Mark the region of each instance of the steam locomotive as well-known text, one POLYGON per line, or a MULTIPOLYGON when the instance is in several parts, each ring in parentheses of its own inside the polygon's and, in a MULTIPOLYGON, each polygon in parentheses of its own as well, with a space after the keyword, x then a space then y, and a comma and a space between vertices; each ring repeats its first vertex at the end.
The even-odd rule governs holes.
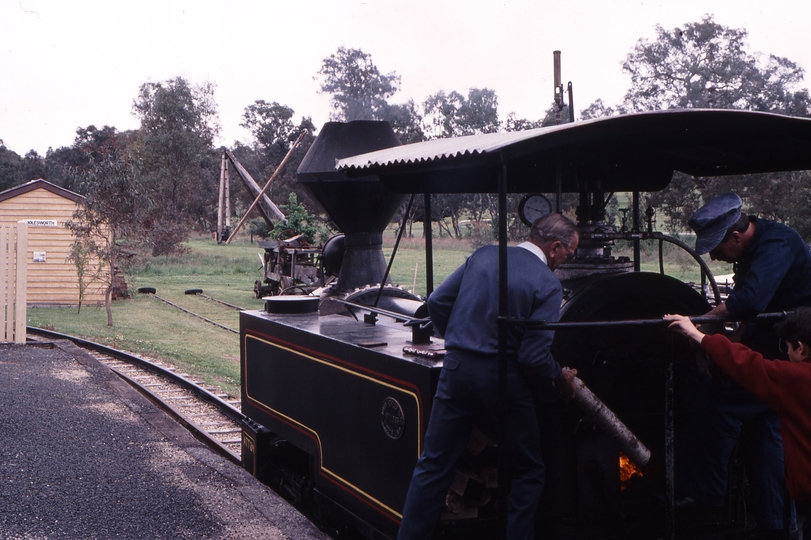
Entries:
MULTIPOLYGON (((548 476, 537 527, 549 538, 663 537, 674 533, 672 510, 673 480, 700 372, 693 349, 669 336, 663 325, 642 324, 670 312, 704 314, 721 295, 704 261, 678 240, 653 231, 640 210, 640 193, 665 189, 676 170, 699 177, 811 169, 811 120, 764 113, 724 110, 674 110, 620 116, 518 132, 468 136, 400 146, 388 123, 364 121, 326 124, 298 169, 297 178, 321 204, 344 235, 340 252, 325 254, 331 268, 340 268, 337 281, 317 296, 267 296, 265 310, 241 313, 241 357, 244 467, 298 502, 306 502, 319 513, 344 516, 367 538, 395 538, 412 470, 419 455, 442 362, 443 340, 430 334, 423 299, 391 284, 382 250, 382 232, 409 196, 422 195, 429 216, 432 193, 498 193, 500 248, 506 253, 507 193, 528 193, 520 207, 528 222, 540 212, 560 210, 562 193, 578 193, 577 218, 581 241, 575 258, 557 271, 566 291, 552 354, 563 365, 577 368, 580 377, 653 453, 649 464, 628 473, 617 446, 572 404, 553 400, 539 408, 548 476), (640 246, 646 241, 675 243, 692 255, 701 268, 702 284, 699 290, 663 273, 640 272, 640 246), (631 225, 616 231, 606 223, 606 203, 614 192, 628 192, 633 205, 631 225), (612 249, 618 239, 633 244, 634 258, 614 256, 612 249), (554 194, 546 209, 539 209, 540 193, 554 194)), ((496 444, 486 433, 476 432, 452 487, 437 535, 494 537, 497 520, 496 444)), ((429 294, 432 289, 430 220, 425 220, 429 294)), ((743 494, 739 489, 730 498, 729 523, 743 494)))

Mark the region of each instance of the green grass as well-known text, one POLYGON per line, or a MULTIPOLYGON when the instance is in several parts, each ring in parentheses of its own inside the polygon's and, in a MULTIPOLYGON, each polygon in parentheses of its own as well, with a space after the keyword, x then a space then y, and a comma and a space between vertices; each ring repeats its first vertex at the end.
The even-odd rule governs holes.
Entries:
MULTIPOLYGON (((426 296, 426 262, 424 240, 415 238, 401 240, 391 271, 391 277, 392 283, 407 289, 420 296, 426 296)), ((468 242, 444 238, 446 239, 433 239, 433 271, 435 288, 448 275, 460 265, 473 250, 468 242)), ((387 237, 384 241, 384 254, 388 263, 395 240, 387 237)))
MULTIPOLYGON (((664 269, 665 273, 686 282, 700 283, 700 265, 690 255, 679 247, 669 243, 663 243, 663 249, 664 269)), ((659 273, 660 269, 659 262, 658 241, 643 241, 640 245, 640 266, 642 271, 659 273)), ((707 263, 714 276, 718 276, 732 273, 732 264, 710 261, 708 255, 703 258, 707 263)), ((616 256, 627 256, 633 259, 633 250, 630 243, 619 242, 612 253, 616 256)), ((692 246, 692 240, 685 242, 692 246)))
MULTIPOLYGON (((139 287, 154 287, 158 296, 234 330, 239 330, 239 312, 200 296, 183 294, 189 289, 202 289, 205 295, 248 309, 263 309, 263 302, 253 297, 253 283, 261 277, 259 254, 263 249, 238 237, 231 245, 218 245, 206 237, 188 242, 189 252, 182 256, 151 258, 145 266, 131 270, 126 277, 133 298, 112 303, 114 327, 106 326, 106 314, 103 307, 85 306, 79 314, 75 308, 29 308, 27 325, 45 328, 80 337, 148 357, 162 359, 235 395, 239 393, 239 339, 237 335, 167 305, 151 295, 136 293, 139 287)), ((421 239, 405 239, 401 242, 391 273, 392 282, 421 296, 425 295, 425 261, 424 244, 421 239)), ((446 276, 462 263, 472 250, 469 242, 444 238, 434 240, 434 286, 439 285, 446 276)), ((699 282, 699 267, 689 256, 667 244, 665 254, 666 272, 684 281, 699 282)), ((642 270, 658 272, 658 256, 655 243, 643 243, 642 270)), ((387 233, 384 243, 384 252, 388 260, 395 238, 387 233)), ((715 275, 732 272, 728 265, 712 265, 715 275)), ((615 255, 630 255, 628 246, 617 246, 615 255)))
POLYGON ((197 295, 185 295, 187 289, 202 289, 205 295, 248 309, 262 309, 263 301, 253 298, 253 283, 260 277, 258 252, 262 251, 257 245, 238 241, 231 245, 218 245, 207 238, 188 242, 190 252, 180 257, 162 257, 150 259, 145 266, 129 272, 127 279, 132 298, 113 302, 113 327, 106 326, 106 313, 103 306, 84 306, 79 314, 75 308, 32 308, 28 310, 28 325, 46 328, 84 338, 151 358, 160 358, 233 394, 239 392, 239 339, 238 335, 185 313, 160 301, 151 295, 136 293, 139 287, 154 287, 158 296, 234 330, 239 330, 239 316, 237 311, 197 295))

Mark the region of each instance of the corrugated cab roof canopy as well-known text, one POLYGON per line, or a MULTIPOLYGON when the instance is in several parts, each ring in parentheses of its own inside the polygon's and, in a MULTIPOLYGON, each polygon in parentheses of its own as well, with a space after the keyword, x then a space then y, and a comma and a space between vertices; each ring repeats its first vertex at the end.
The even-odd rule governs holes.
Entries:
POLYGON ((486 134, 435 140, 381 150, 337 160, 335 168, 350 177, 376 175, 389 190, 400 193, 494 193, 498 191, 499 170, 506 166, 508 192, 555 192, 558 176, 563 192, 579 192, 583 186, 598 185, 605 191, 657 191, 667 186, 675 169, 694 176, 714 176, 811 169, 811 119, 748 111, 681 109, 618 116, 517 132, 486 134))

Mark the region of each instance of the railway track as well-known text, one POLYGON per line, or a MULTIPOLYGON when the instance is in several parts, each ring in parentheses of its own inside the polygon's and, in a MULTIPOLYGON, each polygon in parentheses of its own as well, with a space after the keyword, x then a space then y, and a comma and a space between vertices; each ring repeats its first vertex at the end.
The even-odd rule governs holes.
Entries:
POLYGON ((241 423, 244 417, 240 411, 240 400, 223 393, 217 388, 209 386, 187 374, 178 372, 173 366, 162 362, 149 360, 90 341, 43 329, 27 327, 28 337, 33 341, 68 340, 83 349, 126 381, 191 432, 196 437, 222 456, 237 464, 241 464, 241 423))

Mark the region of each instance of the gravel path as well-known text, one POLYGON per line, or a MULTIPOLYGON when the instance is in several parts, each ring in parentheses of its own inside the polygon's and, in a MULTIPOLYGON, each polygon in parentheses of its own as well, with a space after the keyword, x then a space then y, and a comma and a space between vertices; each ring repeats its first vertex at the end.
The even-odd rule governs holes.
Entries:
POLYGON ((71 344, 60 342, 57 348, 0 344, 0 539, 106 539, 110 538, 157 539, 322 539, 327 538, 294 509, 240 468, 215 455, 101 364, 71 344))

